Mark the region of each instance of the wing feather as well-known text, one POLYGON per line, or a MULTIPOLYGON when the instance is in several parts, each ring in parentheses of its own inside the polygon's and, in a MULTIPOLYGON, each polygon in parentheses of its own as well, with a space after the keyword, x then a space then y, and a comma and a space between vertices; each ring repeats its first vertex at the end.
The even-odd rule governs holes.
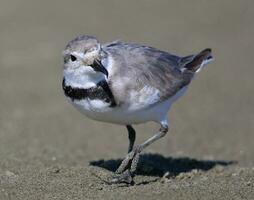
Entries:
POLYGON ((145 87, 148 86, 155 88, 160 91, 159 93, 160 97, 160 101, 166 100, 175 94, 183 87, 190 83, 193 73, 182 73, 181 68, 185 62, 189 61, 193 57, 187 57, 183 60, 182 58, 157 49, 152 47, 145 46, 133 43, 126 43, 119 41, 115 41, 117 42, 105 44, 103 48, 113 56, 115 61, 114 74, 115 79, 119 80, 111 80, 112 83, 116 82, 119 86, 120 82, 122 82, 124 87, 124 91, 128 91, 130 89, 140 90, 145 87))

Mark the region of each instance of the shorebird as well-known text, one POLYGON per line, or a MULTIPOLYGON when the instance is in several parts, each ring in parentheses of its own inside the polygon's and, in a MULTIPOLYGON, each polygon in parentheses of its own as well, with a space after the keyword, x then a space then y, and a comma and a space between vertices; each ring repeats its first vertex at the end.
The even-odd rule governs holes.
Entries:
POLYGON ((112 179, 112 183, 133 183, 133 179, 138 163, 140 153, 147 147, 159 139, 165 136, 168 131, 168 123, 167 114, 173 102, 184 94, 196 73, 212 60, 211 49, 208 48, 196 54, 182 57, 151 47, 134 43, 128 43, 121 41, 116 41, 109 43, 100 43, 96 37, 84 35, 76 38, 69 42, 63 52, 64 61, 62 85, 65 95, 75 107, 89 118, 100 121, 123 125, 127 127, 129 139, 129 144, 128 153, 116 171, 112 179), (152 121, 159 123, 161 128, 156 134, 141 144, 134 147, 136 134, 132 125, 142 123, 152 121))

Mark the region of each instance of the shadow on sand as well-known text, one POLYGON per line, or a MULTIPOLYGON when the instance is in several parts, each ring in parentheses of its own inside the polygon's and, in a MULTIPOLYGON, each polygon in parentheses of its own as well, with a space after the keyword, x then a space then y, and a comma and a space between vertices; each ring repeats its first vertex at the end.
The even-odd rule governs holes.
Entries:
MULTIPOLYGON (((140 156, 140 160, 138 165, 137 174, 140 175, 154 176, 161 177, 167 172, 176 177, 180 173, 185 172, 189 172, 195 169, 205 171, 207 171, 213 168, 217 165, 226 166, 237 163, 238 162, 232 161, 210 160, 199 160, 186 157, 176 158, 169 157, 165 157, 159 154, 144 154, 140 156)), ((108 170, 114 172, 121 163, 122 159, 113 159, 111 160, 103 160, 91 161, 89 165, 100 167, 108 170)))

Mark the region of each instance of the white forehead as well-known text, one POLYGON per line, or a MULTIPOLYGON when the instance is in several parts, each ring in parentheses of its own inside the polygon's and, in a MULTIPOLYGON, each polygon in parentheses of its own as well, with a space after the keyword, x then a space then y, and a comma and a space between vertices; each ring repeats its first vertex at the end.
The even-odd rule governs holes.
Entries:
POLYGON ((85 56, 85 53, 81 52, 74 51, 73 53, 72 51, 72 55, 82 58, 86 57, 85 56))

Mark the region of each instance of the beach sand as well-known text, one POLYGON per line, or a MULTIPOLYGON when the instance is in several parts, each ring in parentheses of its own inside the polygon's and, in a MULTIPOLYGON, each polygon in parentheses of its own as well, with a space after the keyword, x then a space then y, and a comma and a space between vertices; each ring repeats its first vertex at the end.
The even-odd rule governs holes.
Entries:
MULTIPOLYGON (((149 0, 131 1, 102 0, 78 1, 62 1, 2 0, 0 4, 0 175, 0 199, 109 199, 238 199, 254 199, 254 134, 254 107, 253 76, 254 72, 253 59, 254 46, 253 1, 218 1, 153 1, 149 0), (67 101, 61 89, 62 73, 62 51, 68 41, 80 34, 96 35, 100 40, 105 42, 117 39, 141 43, 180 55, 188 55, 209 47, 213 49, 215 61, 199 73, 189 88, 188 92, 172 107, 170 114, 170 131, 164 138, 149 147, 142 154, 134 186, 106 184, 127 152, 128 140, 126 127, 93 121, 80 114, 67 101)), ((151 123, 135 126, 137 133, 137 144, 152 136, 160 126, 151 123)))

